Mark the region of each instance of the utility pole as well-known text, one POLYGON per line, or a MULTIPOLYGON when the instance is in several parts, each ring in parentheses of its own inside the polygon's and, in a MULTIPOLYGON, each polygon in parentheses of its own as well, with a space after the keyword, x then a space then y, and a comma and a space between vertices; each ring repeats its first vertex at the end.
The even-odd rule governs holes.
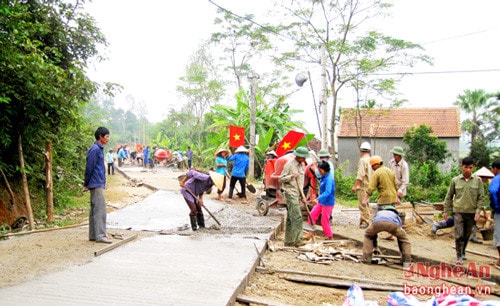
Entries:
POLYGON ((248 78, 251 84, 250 97, 250 139, 249 158, 250 162, 249 165, 248 178, 254 179, 254 166, 256 138, 256 105, 257 83, 258 78, 259 80, 259 75, 255 73, 249 73, 248 78))
POLYGON ((322 115, 322 137, 321 148, 328 150, 327 133, 327 91, 326 68, 326 51, 324 43, 321 48, 321 63, 322 71, 321 75, 322 79, 322 93, 320 98, 320 102, 322 115))

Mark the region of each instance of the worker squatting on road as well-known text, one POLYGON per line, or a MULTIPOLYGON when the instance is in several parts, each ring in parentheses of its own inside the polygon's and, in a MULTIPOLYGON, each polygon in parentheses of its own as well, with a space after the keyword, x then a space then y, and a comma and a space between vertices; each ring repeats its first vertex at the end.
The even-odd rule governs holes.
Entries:
POLYGON ((378 245, 377 240, 377 234, 384 231, 389 233, 397 238, 398 247, 400 252, 402 255, 403 269, 409 269, 411 262, 411 245, 406 233, 402 227, 402 221, 395 207, 393 206, 385 206, 383 210, 379 210, 375 215, 370 226, 366 229, 364 237, 362 262, 367 263, 371 263, 373 251, 377 249, 378 245))
POLYGON ((207 174, 193 170, 189 170, 186 175, 179 177, 182 178, 180 181, 181 192, 190 210, 189 214, 192 230, 195 231, 200 228, 205 228, 205 222, 202 207, 204 205, 203 198, 203 193, 211 194, 212 186, 215 184, 217 188, 221 189, 223 182, 223 176, 213 171, 211 171, 207 174))

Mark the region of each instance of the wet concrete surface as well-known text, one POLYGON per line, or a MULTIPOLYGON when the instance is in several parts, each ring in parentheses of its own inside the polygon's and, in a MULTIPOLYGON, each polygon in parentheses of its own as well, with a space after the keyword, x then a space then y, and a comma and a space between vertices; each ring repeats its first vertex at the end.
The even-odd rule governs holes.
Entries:
POLYGON ((0 304, 5 305, 200 305, 233 305, 238 293, 242 292, 249 276, 255 267, 266 246, 266 241, 274 235, 275 229, 280 227, 280 218, 262 217, 243 212, 211 199, 205 199, 205 204, 221 223, 220 228, 211 217, 205 214, 207 228, 194 232, 190 228, 188 215, 189 211, 180 193, 162 190, 158 190, 142 202, 108 214, 108 229, 128 229, 132 231, 152 231, 158 234, 129 242, 97 257, 88 264, 70 267, 66 270, 46 275, 19 285, 0 289, 0 304))

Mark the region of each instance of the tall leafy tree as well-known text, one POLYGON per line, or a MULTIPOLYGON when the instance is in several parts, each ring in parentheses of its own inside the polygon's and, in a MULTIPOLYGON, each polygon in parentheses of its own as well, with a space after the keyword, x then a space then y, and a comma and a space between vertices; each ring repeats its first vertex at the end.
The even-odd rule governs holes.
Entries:
POLYGON ((1 168, 12 178, 16 178, 19 157, 17 147, 21 147, 26 161, 23 171, 31 174, 31 179, 42 179, 38 176, 42 166, 40 153, 46 140, 53 140, 54 164, 66 163, 62 166, 77 169, 76 161, 84 151, 82 139, 89 139, 83 133, 90 132, 81 128, 81 108, 95 90, 95 85, 85 74, 86 63, 89 59, 98 55, 98 45, 105 44, 105 39, 96 26, 94 20, 85 13, 79 1, 46 0, 32 1, 18 1, 0 0, 0 122, 0 152, 1 168), (17 143, 21 138, 23 143, 17 143))
POLYGON ((477 139, 481 140, 483 139, 489 142, 498 141, 500 138, 498 131, 500 127, 500 93, 488 93, 481 89, 477 89, 475 90, 465 90, 463 94, 458 95, 457 99, 454 104, 460 107, 469 117, 462 121, 462 130, 470 135, 470 141, 472 145, 477 139))
MULTIPOLYGON (((210 106, 218 102, 223 97, 224 93, 223 84, 218 74, 217 67, 213 66, 213 60, 206 45, 202 45, 191 58, 189 64, 187 65, 185 75, 180 77, 180 84, 177 88, 178 93, 188 101, 187 107, 195 116, 194 124, 191 124, 197 132, 198 143, 201 143, 201 131, 204 115, 210 106)), ((190 124, 190 122, 183 122, 186 124, 190 124)))
POLYGON ((403 142, 408 145, 408 149, 406 152, 406 159, 412 166, 410 179, 416 182, 419 186, 430 187, 441 182, 441 174, 438 168, 438 164, 443 163, 451 154, 447 148, 446 141, 437 139, 439 137, 431 135, 434 130, 430 127, 423 124, 419 126, 411 128, 410 130, 406 131, 403 137, 403 142))
POLYGON ((295 37, 295 50, 284 54, 281 60, 288 64, 299 61, 312 64, 318 66, 321 62, 321 48, 325 47, 328 85, 328 92, 332 102, 330 121, 330 141, 333 146, 336 121, 336 115, 340 92, 346 88, 365 89, 367 97, 390 97, 394 100, 398 78, 391 76, 382 76, 378 73, 389 71, 393 67, 401 65, 406 66, 411 66, 418 62, 430 60, 427 56, 420 54, 422 48, 417 44, 388 36, 373 30, 366 31, 362 26, 370 20, 381 19, 391 5, 387 2, 379 0, 357 0, 327 1, 283 1, 284 7, 282 11, 287 12, 288 24, 282 23, 281 32, 290 37, 295 37))

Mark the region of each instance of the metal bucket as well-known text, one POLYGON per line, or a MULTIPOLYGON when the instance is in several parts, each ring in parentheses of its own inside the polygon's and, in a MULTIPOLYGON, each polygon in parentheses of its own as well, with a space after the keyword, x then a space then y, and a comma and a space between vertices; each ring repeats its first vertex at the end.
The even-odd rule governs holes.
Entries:
POLYGON ((493 240, 494 229, 481 229, 480 231, 483 238, 483 240, 488 241, 493 240))

